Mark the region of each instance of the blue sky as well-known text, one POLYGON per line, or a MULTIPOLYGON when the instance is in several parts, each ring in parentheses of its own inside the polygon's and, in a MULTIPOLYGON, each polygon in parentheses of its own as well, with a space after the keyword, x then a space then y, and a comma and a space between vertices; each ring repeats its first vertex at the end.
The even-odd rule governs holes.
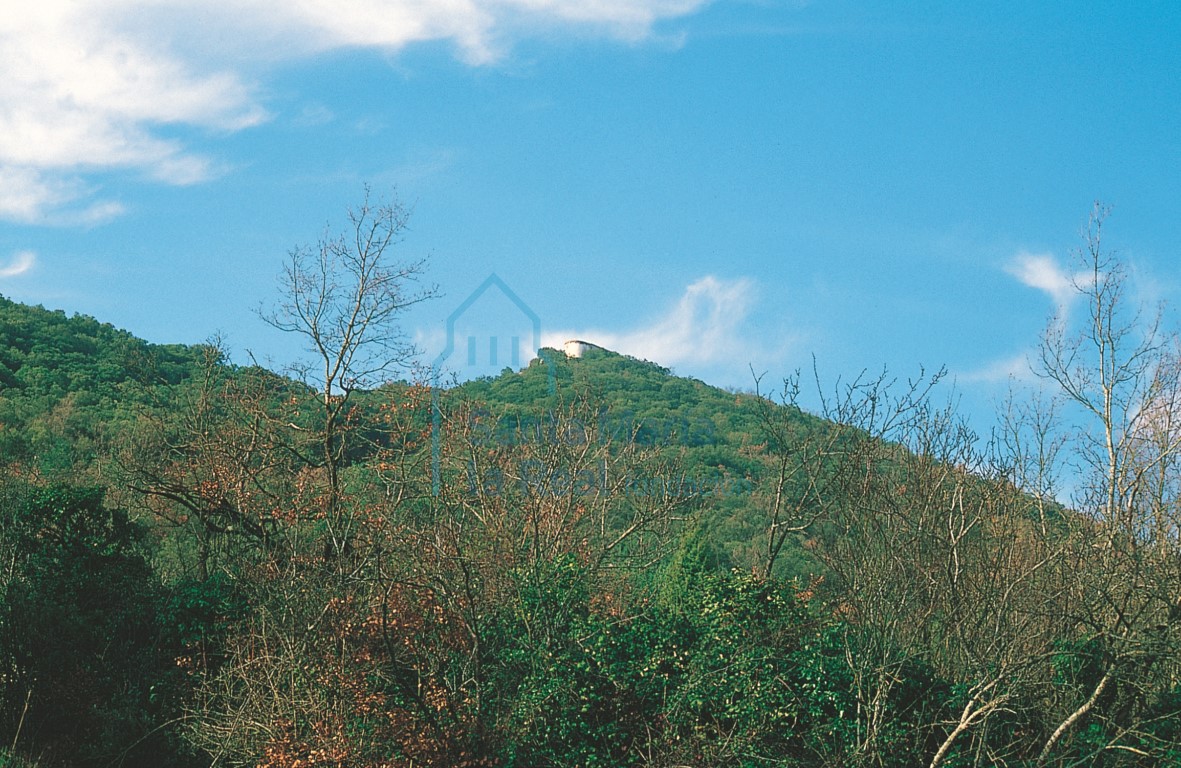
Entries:
POLYGON ((83 3, 43 0, 0 17, 0 295, 93 316, 156 342, 199 342, 220 331, 241 360, 247 350, 278 363, 298 355, 293 342, 261 323, 251 311, 275 298, 277 273, 289 248, 312 242, 361 198, 363 184, 414 206, 410 232, 398 247, 407 260, 425 256, 444 296, 405 317, 406 330, 432 355, 443 349, 446 316, 494 271, 540 318, 546 343, 577 335, 719 385, 750 387, 752 368, 776 378, 816 359, 829 377, 888 366, 901 375, 946 365, 970 407, 985 407, 1030 350, 1059 301, 1093 200, 1113 206, 1106 235, 1132 267, 1136 295, 1153 302, 1181 294, 1181 76, 1181 13, 1173 3, 815 2, 663 0, 447 0, 443 2, 286 0, 106 0, 83 3))

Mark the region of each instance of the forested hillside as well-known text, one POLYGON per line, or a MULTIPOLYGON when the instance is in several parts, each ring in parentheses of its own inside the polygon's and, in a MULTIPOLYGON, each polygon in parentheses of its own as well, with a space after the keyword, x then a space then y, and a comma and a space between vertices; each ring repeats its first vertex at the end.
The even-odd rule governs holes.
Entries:
POLYGON ((1174 347, 1121 304, 1119 266, 1091 250, 1096 280, 1079 288, 1109 334, 1046 337, 1042 374, 1066 394, 1053 411, 1013 402, 991 441, 981 441, 939 397, 939 374, 906 381, 864 376, 831 389, 821 415, 800 410, 795 378, 773 392, 725 392, 643 361, 601 350, 573 360, 551 349, 523 370, 437 390, 368 361, 371 382, 348 367, 364 359, 364 332, 327 338, 310 325, 327 373, 317 380, 229 364, 218 347, 156 347, 88 318, 0 302, 0 733, 4 765, 75 766, 898 766, 1149 766, 1181 762, 1181 569, 1178 548, 1176 407, 1181 380, 1174 347), (1070 465, 1075 508, 1062 506, 1054 481, 1070 465))
POLYGON ((36 458, 42 469, 95 459, 96 442, 108 426, 124 424, 131 417, 133 404, 148 401, 153 385, 177 385, 195 372, 203 350, 176 345, 152 345, 92 318, 17 304, 0 295, 0 439, 0 455, 9 460, 36 458))

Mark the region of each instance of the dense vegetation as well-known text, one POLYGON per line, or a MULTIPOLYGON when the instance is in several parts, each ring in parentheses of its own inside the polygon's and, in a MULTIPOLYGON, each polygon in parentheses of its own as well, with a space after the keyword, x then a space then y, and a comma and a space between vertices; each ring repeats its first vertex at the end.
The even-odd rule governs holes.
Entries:
POLYGON ((89 318, 25 307, 0 296, 0 438, 0 455, 9 460, 35 460, 42 469, 67 469, 77 462, 93 463, 107 427, 117 429, 133 416, 134 405, 150 399, 154 385, 175 385, 191 374, 202 350, 180 346, 149 345, 120 330, 89 318))
MULTIPOLYGON (((326 363, 295 377, 229 364, 218 347, 154 347, 98 322, 0 300, 0 748, 0 766, 360 766, 1149 766, 1181 762, 1181 579, 1177 500, 1181 365, 1158 329, 1123 324, 1119 265, 1104 259, 1096 231, 1087 248, 1096 279, 1080 288, 1091 312, 1081 337, 1053 325, 1043 348, 1043 373, 1066 394, 1054 410, 1013 403, 994 440, 984 444, 932 397, 939 375, 904 384, 861 378, 835 390, 817 416, 796 407, 797 380, 775 394, 725 392, 648 363, 604 351, 569 360, 553 349, 526 369, 441 390, 394 379, 377 363, 333 369, 333 360, 364 361, 348 335, 320 345, 326 363), (1076 508, 1058 505, 1054 481, 1069 458, 1076 508)), ((333 268, 365 288, 365 261, 300 263, 290 270, 333 268)), ((288 293, 289 305, 332 315, 331 300, 288 293)), ((275 314, 275 327, 301 332, 291 315, 275 314)), ((374 307, 409 299, 385 293, 374 307)))

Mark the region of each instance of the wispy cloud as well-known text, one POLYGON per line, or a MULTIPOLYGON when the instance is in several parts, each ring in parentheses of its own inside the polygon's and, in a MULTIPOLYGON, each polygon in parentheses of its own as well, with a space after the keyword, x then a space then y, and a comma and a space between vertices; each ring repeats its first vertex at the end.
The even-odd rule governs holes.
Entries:
MULTIPOLYGON (((218 164, 160 130, 171 125, 235 132, 269 119, 251 73, 332 49, 368 47, 394 52, 416 41, 450 41, 463 59, 477 65, 495 61, 521 36, 558 31, 599 34, 631 42, 647 38, 659 20, 685 15, 699 8, 706 0, 437 0, 355 0, 182 0, 161 5, 157 0, 112 0, 80 3, 73 0, 41 0, 35 3, 10 3, 0 18, 0 178, 0 218, 32 223, 95 204, 93 188, 84 181, 94 173, 115 170, 135 172, 163 184, 193 184, 216 176, 218 164)), ((109 201, 98 200, 99 209, 110 211, 109 201)))
MULTIPOLYGON (((1084 273, 1073 273, 1063 266, 1055 256, 1049 253, 1036 253, 1023 250, 1014 255, 1003 269, 1024 285, 1042 292, 1053 302, 1055 315, 1054 324, 1065 324, 1071 306, 1080 294, 1080 290, 1089 284, 1091 276, 1084 273)), ((977 368, 959 373, 956 379, 962 383, 974 383, 993 384, 1009 381, 1028 381, 1034 377, 1029 353, 1022 353, 986 363, 977 368)))
POLYGON ((0 218, 25 223, 48 223, 70 225, 92 225, 99 224, 123 213, 125 208, 119 201, 87 199, 92 197, 89 187, 78 178, 67 174, 44 173, 38 169, 7 167, 0 161, 0 218), (52 213, 52 220, 46 219, 52 213))
POLYGON ((1078 278, 1063 269, 1051 254, 1036 254, 1023 251, 1017 254, 1006 267, 1006 271, 1027 286, 1043 291, 1051 298, 1058 309, 1066 309, 1077 294, 1078 278))
POLYGON ((768 353, 753 337, 745 322, 756 301, 755 284, 747 278, 727 280, 707 275, 689 285, 677 303, 661 316, 640 328, 620 332, 592 328, 544 333, 543 343, 547 346, 559 348, 566 339, 579 338, 616 351, 670 366, 684 365, 747 364, 751 361, 764 359, 768 353))
POLYGON ((22 251, 15 254, 12 260, 8 264, 0 265, 0 278, 9 278, 21 275, 31 270, 36 265, 36 257, 34 253, 30 251, 22 251))
POLYGON ((974 383, 993 384, 1008 381, 1024 381, 1033 378, 1032 368, 1028 356, 1024 354, 1019 354, 1011 357, 994 361, 975 369, 957 374, 955 379, 960 383, 974 383))

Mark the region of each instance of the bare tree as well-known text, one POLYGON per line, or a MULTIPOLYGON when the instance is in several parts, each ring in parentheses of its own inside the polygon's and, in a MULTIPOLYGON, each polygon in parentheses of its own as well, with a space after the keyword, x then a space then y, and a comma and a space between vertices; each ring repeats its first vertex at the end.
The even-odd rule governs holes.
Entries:
MULTIPOLYGON (((828 472, 837 471, 828 484, 820 554, 841 585, 840 599, 863 654, 849 656, 865 717, 861 753, 871 757, 879 747, 874 741, 887 724, 881 721, 883 704, 907 665, 919 660, 964 690, 953 713, 927 712, 924 725, 937 747, 930 760, 930 768, 943 764, 956 748, 961 753, 983 748, 993 719, 1024 707, 1045 679, 1045 658, 1056 628, 1050 607, 1061 590, 1054 580, 1060 553, 1053 540, 1039 535, 1032 508, 1036 500, 1018 492, 993 465, 976 435, 955 411, 953 400, 942 406, 932 401, 940 375, 910 381, 894 394, 888 381, 856 382, 829 403, 828 413, 845 433, 830 454, 828 472)), ((1022 750, 1018 743, 995 748, 989 759, 996 765, 1022 750)))
POLYGON ((326 473, 325 504, 332 546, 340 552, 349 539, 349 526, 338 519, 341 492, 340 473, 353 391, 383 383, 393 372, 408 367, 417 351, 400 324, 407 309, 437 295, 437 287, 422 282, 426 259, 398 261, 394 253, 408 227, 409 210, 399 202, 374 202, 367 187, 362 203, 349 211, 347 231, 337 236, 328 231, 314 247, 297 247, 291 251, 280 281, 281 298, 275 308, 259 313, 272 327, 301 337, 312 362, 296 366, 296 371, 316 394, 319 415, 314 448, 306 460, 326 473))
POLYGON ((832 457, 842 431, 838 428, 831 428, 806 414, 796 405, 800 390, 798 374, 784 381, 778 401, 765 396, 761 390, 761 376, 755 376, 755 406, 765 454, 770 463, 772 487, 760 494, 768 512, 762 568, 764 577, 770 578, 786 544, 812 527, 822 515, 828 484, 834 478, 832 457))
MULTIPOLYGON (((1124 265, 1102 247, 1102 228, 1108 211, 1097 204, 1089 220, 1084 249, 1078 253, 1079 270, 1072 279, 1076 294, 1086 303, 1086 317, 1074 335, 1065 316, 1052 319, 1039 350, 1036 372, 1052 383, 1066 400, 1083 411, 1091 425, 1076 432, 1078 456, 1086 466, 1091 484, 1082 490, 1090 496, 1079 499, 1080 503, 1101 515, 1103 520, 1128 533, 1136 533, 1136 507, 1146 466, 1133 460, 1153 422, 1160 419, 1162 402, 1158 392, 1163 383, 1159 376, 1170 348, 1160 326, 1160 312, 1148 318, 1127 299, 1128 281, 1124 265)), ((1159 458, 1168 459, 1178 446, 1167 446, 1159 458)))
POLYGON ((1062 439, 1074 460, 1074 514, 1062 516, 1061 526, 1070 529, 1075 583, 1068 606, 1076 629, 1072 641, 1095 670, 1083 686, 1059 692, 1049 709, 1058 720, 1039 751, 1038 765, 1053 765, 1063 745, 1086 720, 1100 720, 1110 737, 1100 750, 1150 754, 1155 746, 1144 712, 1159 691, 1156 680, 1177 675, 1175 631, 1181 616, 1176 509, 1181 499, 1181 428, 1178 340, 1162 328, 1160 312, 1146 314, 1129 295, 1131 285, 1124 265, 1101 241, 1107 209, 1096 203, 1088 223, 1074 281, 1076 294, 1085 305, 1084 315, 1075 323, 1063 313, 1052 320, 1041 343, 1036 370, 1058 394, 1067 429, 1062 439))
MULTIPOLYGON (((400 670, 401 651, 384 643, 378 632, 385 581, 380 574, 389 556, 421 452, 414 438, 413 409, 402 409, 401 395, 411 398, 418 388, 393 386, 367 399, 382 425, 366 424, 370 431, 385 429, 383 450, 354 451, 361 418, 357 392, 382 385, 410 366, 416 351, 400 325, 408 308, 437 294, 434 286, 422 282, 425 261, 396 259, 409 215, 400 203, 371 202, 368 189, 361 205, 350 211, 344 234, 326 233, 315 246, 292 249, 280 280, 280 297, 273 308, 259 311, 265 322, 302 340, 309 359, 291 368, 299 379, 266 403, 265 426, 281 438, 290 484, 272 505, 282 538, 271 557, 237 564, 238 588, 251 597, 251 614, 235 624, 226 641, 225 659, 215 668, 199 670, 189 737, 221 764, 295 765, 310 755, 344 764, 362 764, 394 743, 415 741, 415 734, 381 716, 385 686, 370 687, 373 677, 400 670), (345 723, 364 722, 373 730, 367 737, 346 732, 345 723)), ((445 761, 426 758, 436 734, 427 734, 411 765, 445 761)), ((387 684, 399 696, 418 696, 418 691, 398 688, 396 680, 387 684)))
POLYGON ((995 766, 1019 759, 1047 766, 1091 764, 1102 755, 1151 759, 1171 748, 1156 725, 1177 714, 1169 694, 1180 674, 1181 570, 1177 535, 1181 500, 1181 345, 1161 326, 1161 314, 1143 312, 1129 296, 1132 286, 1123 264, 1105 248, 1101 237, 1106 210, 1096 205, 1079 255, 1073 284, 1085 311, 1052 319, 1039 350, 1037 370, 1058 396, 1029 406, 1010 405, 998 442, 985 452, 951 410, 932 407, 929 389, 912 385, 893 397, 885 381, 855 382, 826 403, 824 413, 844 436, 827 444, 826 459, 804 466, 810 500, 798 506, 797 525, 807 525, 826 565, 839 583, 838 606, 860 638, 861 656, 849 655, 863 716, 861 754, 872 755, 879 702, 906 658, 919 658, 965 690, 958 710, 928 724, 937 747, 928 765, 935 768, 958 753, 995 766), (989 737, 990 726, 1002 713, 1020 714, 1043 727, 999 738, 989 737), (1072 503, 1062 506, 1062 479, 1073 485, 1072 503))

